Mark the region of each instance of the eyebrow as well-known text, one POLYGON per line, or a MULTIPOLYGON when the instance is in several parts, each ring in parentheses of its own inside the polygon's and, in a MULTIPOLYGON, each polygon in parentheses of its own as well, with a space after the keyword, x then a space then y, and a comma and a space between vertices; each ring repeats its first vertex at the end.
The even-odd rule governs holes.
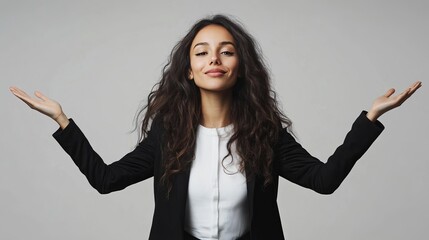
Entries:
MULTIPOLYGON (((229 41, 223 41, 218 44, 222 46, 227 45, 233 45, 235 48, 235 44, 233 42, 229 41)), ((207 42, 202 42, 195 44, 193 48, 194 48, 201 45, 209 45, 209 43, 207 42)))

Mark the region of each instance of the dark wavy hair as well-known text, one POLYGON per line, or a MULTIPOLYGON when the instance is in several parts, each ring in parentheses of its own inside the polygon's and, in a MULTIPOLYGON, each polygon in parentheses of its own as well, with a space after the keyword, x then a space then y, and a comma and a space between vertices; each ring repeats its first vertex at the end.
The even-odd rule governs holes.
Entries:
POLYGON ((249 180, 257 176, 263 176, 265 186, 272 181, 273 148, 283 127, 291 125, 291 121, 285 116, 279 108, 275 92, 271 89, 270 77, 259 47, 251 35, 237 22, 223 15, 217 15, 198 21, 183 38, 174 46, 167 63, 163 68, 161 80, 152 89, 147 100, 147 104, 138 112, 137 119, 144 115, 141 125, 140 141, 148 134, 149 126, 155 118, 159 120, 165 130, 163 150, 165 170, 160 180, 164 183, 170 193, 174 175, 183 171, 188 170, 194 158, 196 139, 196 130, 202 118, 200 91, 193 81, 189 81, 190 59, 190 50, 193 39, 201 29, 209 25, 218 25, 224 27, 234 37, 239 62, 238 79, 233 88, 233 98, 230 110, 230 118, 234 127, 234 132, 227 144, 228 156, 231 156, 231 146, 235 141, 237 153, 241 160, 240 171, 245 173, 247 179, 249 180))

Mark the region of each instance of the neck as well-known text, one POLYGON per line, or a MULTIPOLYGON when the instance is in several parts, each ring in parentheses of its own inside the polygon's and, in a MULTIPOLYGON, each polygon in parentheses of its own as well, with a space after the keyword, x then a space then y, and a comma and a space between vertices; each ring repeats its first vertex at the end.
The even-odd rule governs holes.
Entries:
POLYGON ((213 92, 201 91, 202 118, 201 124, 206 127, 210 128, 214 128, 225 127, 231 123, 230 116, 230 110, 232 102, 232 91, 224 92, 218 93, 220 92, 213 92))

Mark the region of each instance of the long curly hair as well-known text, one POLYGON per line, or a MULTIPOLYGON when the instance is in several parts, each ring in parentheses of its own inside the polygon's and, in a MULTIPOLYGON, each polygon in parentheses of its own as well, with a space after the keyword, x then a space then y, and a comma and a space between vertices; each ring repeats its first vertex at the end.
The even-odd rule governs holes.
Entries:
POLYGON ((172 181, 177 173, 188 170, 194 158, 196 139, 196 132, 202 118, 200 90, 193 81, 189 81, 190 59, 190 50, 193 39, 201 29, 212 24, 224 27, 234 38, 239 61, 238 79, 233 88, 233 98, 230 110, 230 118, 234 127, 234 132, 227 144, 228 156, 231 156, 231 146, 235 142, 236 151, 241 160, 239 170, 246 175, 247 181, 259 175, 264 178, 264 185, 268 185, 272 180, 273 148, 283 127, 292 125, 290 121, 279 108, 275 93, 271 87, 270 77, 259 47, 251 35, 237 22, 223 15, 216 15, 201 20, 194 24, 188 33, 174 47, 162 72, 161 80, 152 89, 147 100, 147 104, 138 113, 137 118, 141 119, 144 114, 141 124, 140 142, 147 135, 152 121, 156 118, 160 120, 165 131, 163 148, 164 162, 164 171, 160 180, 167 188, 169 193, 172 187, 172 181))

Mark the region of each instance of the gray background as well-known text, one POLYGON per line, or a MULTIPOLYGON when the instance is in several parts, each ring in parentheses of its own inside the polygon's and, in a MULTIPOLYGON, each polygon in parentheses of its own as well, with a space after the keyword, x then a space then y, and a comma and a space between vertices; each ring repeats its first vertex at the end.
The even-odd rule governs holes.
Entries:
MULTIPOLYGON (((118 159, 133 148, 138 136, 129 133, 136 110, 145 101, 151 87, 158 81, 161 69, 174 45, 199 18, 216 13, 235 15, 259 41, 272 74, 274 85, 286 114, 292 118, 299 139, 309 152, 324 161, 342 141, 355 118, 364 109, 368 109, 374 99, 392 86, 401 91, 416 80, 428 81, 429 5, 427 1, 254 1, 82 1, 2 1, 0 5, 0 99, 1 108, 0 141, 2 156, 0 163, 0 239, 147 239, 153 211, 152 180, 133 185, 123 191, 101 196, 94 190, 51 136, 57 127, 53 121, 29 109, 8 92, 8 87, 14 84, 30 92, 39 90, 60 102, 68 116, 74 118, 99 154, 109 163, 118 159)), ((323 196, 281 180, 278 200, 286 237, 293 240, 308 239, 426 239, 429 220, 428 159, 428 85, 424 87, 400 108, 381 117, 386 129, 340 187, 333 195, 323 196)))

